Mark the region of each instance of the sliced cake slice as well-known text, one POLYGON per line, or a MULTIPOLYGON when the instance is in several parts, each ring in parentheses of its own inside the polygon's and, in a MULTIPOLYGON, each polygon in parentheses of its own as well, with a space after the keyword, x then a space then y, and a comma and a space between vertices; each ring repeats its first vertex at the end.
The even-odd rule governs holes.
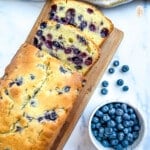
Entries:
POLYGON ((33 43, 36 47, 42 50, 45 50, 49 52, 49 54, 59 59, 64 63, 70 66, 72 70, 77 70, 81 73, 85 74, 94 63, 95 63, 99 56, 99 51, 96 45, 90 40, 78 29, 72 26, 68 25, 61 24, 53 21, 45 21, 40 24, 40 25, 37 30, 36 34, 34 38, 33 43))
POLYGON ((60 23, 65 24, 69 24, 79 28, 80 30, 84 32, 87 36, 88 37, 92 39, 96 45, 101 46, 101 45, 103 42, 113 30, 113 25, 111 21, 103 15, 103 14, 100 10, 93 6, 84 2, 73 0, 53 0, 50 9, 49 14, 49 18, 50 20, 54 20, 60 23))

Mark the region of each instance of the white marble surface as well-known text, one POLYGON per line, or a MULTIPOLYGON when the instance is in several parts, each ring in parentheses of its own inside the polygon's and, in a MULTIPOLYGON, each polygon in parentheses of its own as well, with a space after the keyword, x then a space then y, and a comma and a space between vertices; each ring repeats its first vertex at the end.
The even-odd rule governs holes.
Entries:
MULTIPOLYGON (((102 9, 106 16, 108 16, 113 22, 117 28, 121 29, 124 33, 124 38, 115 55, 113 60, 118 59, 122 65, 127 63, 130 67, 130 71, 126 74, 121 74, 117 69, 114 75, 109 75, 106 71, 103 77, 92 96, 89 103, 85 109, 83 114, 77 124, 71 136, 65 146, 63 150, 95 150, 88 136, 88 123, 89 117, 95 107, 103 102, 113 99, 117 99, 121 101, 126 101, 131 103, 141 111, 143 112, 145 120, 147 126, 146 131, 146 135, 141 144, 137 149, 140 150, 149 150, 150 144, 150 118, 149 120, 150 112, 150 66, 150 46, 149 42, 150 36, 150 1, 137 0, 131 3, 114 8, 106 9, 102 9), (127 93, 123 92, 118 88, 116 87, 115 82, 118 78, 123 78, 126 84, 129 85, 130 89, 127 93), (108 80, 110 84, 109 88, 109 92, 107 96, 100 95, 100 91, 101 87, 100 83, 104 79, 108 80), (138 13, 139 7, 141 11, 140 16, 138 13)), ((3 73, 4 69, 16 52, 19 47, 25 40, 32 27, 44 4, 44 2, 39 2, 26 0, 0 0, 0 75, 4 74, 3 73)))

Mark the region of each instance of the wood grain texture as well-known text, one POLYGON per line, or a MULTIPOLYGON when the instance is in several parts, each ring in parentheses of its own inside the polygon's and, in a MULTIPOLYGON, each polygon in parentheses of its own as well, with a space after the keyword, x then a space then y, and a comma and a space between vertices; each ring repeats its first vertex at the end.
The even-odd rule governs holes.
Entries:
MULTIPOLYGON (((105 70, 110 62, 118 47, 123 37, 123 32, 115 28, 109 36, 108 38, 103 44, 100 51, 100 57, 86 76, 86 79, 87 81, 79 96, 70 113, 59 134, 56 139, 51 149, 52 150, 62 150, 64 145, 71 134, 71 133, 75 126, 82 113, 88 102, 93 92, 101 78, 104 73, 105 70)), ((37 28, 41 22, 48 19, 48 15, 51 2, 50 0, 47 0, 41 12, 29 34, 26 40, 26 42, 31 44, 33 43, 33 39, 37 28)))

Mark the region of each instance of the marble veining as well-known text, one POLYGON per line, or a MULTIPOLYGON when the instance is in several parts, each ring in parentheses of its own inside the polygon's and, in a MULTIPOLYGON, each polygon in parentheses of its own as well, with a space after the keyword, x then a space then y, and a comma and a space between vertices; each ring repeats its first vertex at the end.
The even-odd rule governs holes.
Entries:
MULTIPOLYGON (((108 74, 107 70, 112 65, 112 61, 110 63, 97 87, 94 92, 89 102, 77 124, 65 146, 64 145, 64 150, 96 150, 92 144, 89 138, 88 133, 88 124, 89 118, 94 108, 103 103, 107 102, 108 100, 115 99, 121 101, 128 102, 132 104, 137 108, 144 114, 145 122, 147 126, 146 131, 146 135, 141 144, 137 148, 137 150, 148 150, 148 147, 150 147, 150 122, 149 118, 150 114, 150 76, 150 46, 149 42, 150 36, 150 1, 146 0, 137 0, 128 4, 122 5, 114 8, 104 9, 101 8, 105 15, 109 17, 117 28, 121 29, 124 33, 124 38, 112 60, 116 60, 116 59, 120 61, 120 66, 127 63, 130 67, 130 71, 126 74, 121 74, 118 68, 113 75, 108 74), (128 92, 122 92, 120 88, 116 87, 115 83, 118 78, 122 78, 129 87, 130 88, 128 92), (102 80, 109 80, 109 92, 107 96, 103 96, 100 94, 101 84, 102 80)), ((21 44, 24 42, 32 27, 44 4, 44 2, 33 1, 27 0, 0 0, 0 45, 1 43, 0 52, 0 75, 2 76, 5 68, 12 58, 21 44)))

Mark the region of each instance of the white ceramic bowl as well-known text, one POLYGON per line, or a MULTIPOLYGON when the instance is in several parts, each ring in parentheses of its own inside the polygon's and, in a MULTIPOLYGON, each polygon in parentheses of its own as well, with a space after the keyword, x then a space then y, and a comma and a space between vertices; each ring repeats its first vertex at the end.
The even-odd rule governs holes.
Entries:
POLYGON ((102 145, 99 141, 97 141, 93 134, 91 130, 91 122, 93 117, 97 110, 106 104, 118 102, 116 103, 124 103, 128 105, 135 110, 135 111, 137 115, 141 126, 141 130, 140 130, 138 139, 136 141, 135 140, 133 144, 126 149, 124 150, 130 150, 132 149, 137 150, 135 149, 139 148, 141 142, 145 135, 146 126, 144 116, 142 112, 134 106, 129 103, 125 102, 123 102, 116 100, 117 101, 113 100, 112 101, 108 101, 105 103, 103 103, 95 108, 90 117, 88 126, 89 136, 94 146, 99 150, 112 150, 111 148, 107 148, 102 145))

